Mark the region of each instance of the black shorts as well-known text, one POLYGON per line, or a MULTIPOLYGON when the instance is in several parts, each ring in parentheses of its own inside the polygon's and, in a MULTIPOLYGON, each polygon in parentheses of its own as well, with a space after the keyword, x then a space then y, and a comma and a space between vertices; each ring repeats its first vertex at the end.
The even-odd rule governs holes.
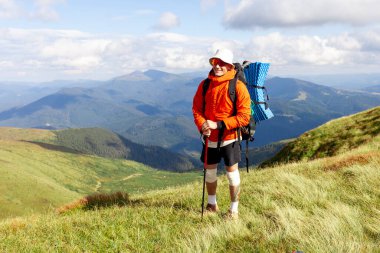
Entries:
MULTIPOLYGON (((224 164, 227 166, 231 166, 241 161, 241 154, 239 142, 236 141, 228 145, 221 147, 220 148, 219 153, 217 148, 208 148, 207 160, 207 164, 218 164, 221 160, 222 157, 224 160, 224 164)), ((205 146, 203 143, 203 147, 201 157, 201 161, 204 162, 204 156, 205 146)))

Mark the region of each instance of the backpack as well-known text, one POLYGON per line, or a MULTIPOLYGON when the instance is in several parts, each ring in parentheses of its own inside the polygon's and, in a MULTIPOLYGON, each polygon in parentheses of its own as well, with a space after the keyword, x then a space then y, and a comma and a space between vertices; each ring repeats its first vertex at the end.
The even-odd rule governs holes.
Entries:
MULTIPOLYGON (((254 115, 255 111, 252 105, 257 105, 264 104, 266 109, 268 109, 268 105, 266 101, 255 101, 263 99, 254 99, 251 91, 250 93, 251 101, 251 115, 248 125, 237 128, 238 136, 239 140, 239 144, 241 147, 241 140, 246 141, 246 147, 245 154, 246 166, 247 172, 249 172, 248 165, 249 165, 248 156, 248 141, 254 142, 254 136, 256 128, 256 123, 254 115)), ((248 69, 252 64, 248 61, 244 61, 243 64, 238 63, 234 63, 236 74, 234 78, 229 82, 229 86, 228 90, 229 96, 234 105, 234 110, 233 115, 237 115, 236 100, 236 89, 237 79, 244 83, 247 87, 247 89, 251 88, 257 89, 261 89, 265 90, 264 86, 253 85, 249 85, 246 78, 247 73, 246 69, 248 69)), ((210 84, 210 79, 206 78, 203 83, 203 108, 205 108, 205 96, 210 84)), ((224 128, 219 131, 218 144, 217 148, 219 150, 224 128)), ((267 100, 269 100, 268 93, 267 95, 267 100)))

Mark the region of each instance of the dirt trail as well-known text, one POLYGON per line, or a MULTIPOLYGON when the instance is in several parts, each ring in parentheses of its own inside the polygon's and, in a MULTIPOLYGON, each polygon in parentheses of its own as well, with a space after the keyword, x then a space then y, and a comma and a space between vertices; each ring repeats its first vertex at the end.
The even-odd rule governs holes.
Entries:
POLYGON ((143 174, 137 173, 135 174, 133 174, 122 179, 123 181, 128 180, 135 177, 141 176, 143 174))

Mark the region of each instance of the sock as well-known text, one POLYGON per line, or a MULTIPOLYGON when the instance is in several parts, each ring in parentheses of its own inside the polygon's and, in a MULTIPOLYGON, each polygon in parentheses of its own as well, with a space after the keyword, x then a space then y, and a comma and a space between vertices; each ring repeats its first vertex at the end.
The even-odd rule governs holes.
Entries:
POLYGON ((238 206, 239 202, 237 201, 235 202, 231 202, 231 204, 230 209, 232 213, 238 213, 238 206))
POLYGON ((214 205, 216 205, 217 204, 216 199, 216 195, 208 195, 208 203, 214 205))

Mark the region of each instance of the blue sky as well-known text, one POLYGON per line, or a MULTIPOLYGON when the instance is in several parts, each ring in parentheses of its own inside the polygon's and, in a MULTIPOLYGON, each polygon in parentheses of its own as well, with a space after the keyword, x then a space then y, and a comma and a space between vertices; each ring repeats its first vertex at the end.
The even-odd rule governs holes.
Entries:
POLYGON ((233 51, 237 62, 246 59, 253 61, 271 62, 270 74, 286 76, 341 73, 377 73, 380 61, 380 2, 373 0, 321 0, 317 1, 285 0, 200 0, 177 1, 167 0, 133 1, 65 0, 0 0, 0 81, 47 81, 57 79, 96 79, 105 80, 137 70, 156 69, 176 73, 209 70, 208 59, 218 47, 227 47, 233 51))

